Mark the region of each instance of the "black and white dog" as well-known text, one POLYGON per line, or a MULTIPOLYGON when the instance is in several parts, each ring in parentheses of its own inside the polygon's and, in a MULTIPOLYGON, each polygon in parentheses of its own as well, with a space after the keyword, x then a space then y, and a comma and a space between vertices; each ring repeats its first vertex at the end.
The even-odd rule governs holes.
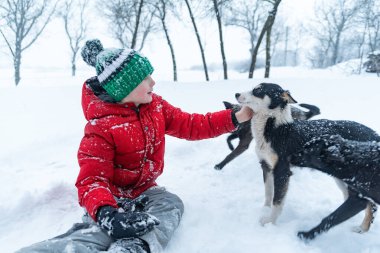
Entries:
MULTIPOLYGON (((264 176, 265 190, 265 201, 264 206, 271 208, 270 214, 264 215, 260 220, 261 224, 271 223, 275 223, 282 210, 285 196, 288 188, 292 155, 300 152, 305 144, 315 138, 324 135, 341 135, 344 139, 359 141, 380 141, 380 137, 376 132, 361 124, 352 121, 312 120, 295 120, 291 115, 290 104, 296 103, 288 91, 282 89, 279 85, 270 83, 262 83, 257 86, 251 91, 235 94, 236 98, 240 104, 249 106, 255 112, 251 121, 251 128, 256 144, 256 153, 260 161, 264 176)), ((357 196, 348 190, 346 202, 357 196)), ((372 213, 372 209, 365 213, 372 213)), ((368 205, 368 209, 371 209, 371 205, 368 205)), ((370 220, 367 216, 365 220, 370 220)))
POLYGON ((347 185, 350 192, 351 198, 342 204, 338 209, 322 220, 320 224, 309 231, 305 232, 299 232, 297 236, 307 239, 312 239, 317 235, 350 218, 366 208, 369 200, 375 213, 376 207, 375 203, 380 204, 380 142, 360 142, 343 139, 340 135, 325 135, 313 139, 305 144, 302 151, 292 156, 291 163, 302 167, 310 167, 321 171, 341 180, 347 185))
MULTIPOLYGON (((249 146, 253 139, 251 128, 251 121, 247 121, 240 124, 236 130, 230 134, 227 138, 227 144, 231 151, 231 153, 226 156, 224 160, 214 166, 215 170, 222 170, 224 166, 247 150, 249 146), (238 144, 235 149, 231 141, 237 138, 239 139, 238 144)), ((307 120, 314 116, 320 114, 320 109, 314 105, 304 104, 298 104, 302 107, 308 109, 308 111, 304 111, 296 107, 291 106, 291 114, 294 119, 307 120)), ((225 101, 223 101, 224 105, 225 105, 226 109, 231 109, 236 112, 241 109, 241 105, 237 104, 233 104, 225 101)))

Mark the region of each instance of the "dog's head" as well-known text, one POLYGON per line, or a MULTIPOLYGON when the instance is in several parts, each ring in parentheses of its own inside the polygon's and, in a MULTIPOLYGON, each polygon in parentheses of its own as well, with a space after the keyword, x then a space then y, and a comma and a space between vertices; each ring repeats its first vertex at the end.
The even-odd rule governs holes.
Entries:
POLYGON ((235 96, 238 102, 245 105, 249 106, 254 112, 259 112, 265 110, 279 108, 283 109, 289 104, 293 103, 297 103, 295 99, 293 99, 289 92, 290 91, 283 90, 281 86, 271 83, 262 83, 257 86, 251 91, 240 93, 236 93, 235 96))
POLYGON ((329 166, 330 163, 340 162, 344 162, 344 149, 346 140, 339 135, 324 135, 314 138, 305 144, 300 152, 292 155, 291 159, 291 163, 298 166, 314 168, 321 169, 329 166))

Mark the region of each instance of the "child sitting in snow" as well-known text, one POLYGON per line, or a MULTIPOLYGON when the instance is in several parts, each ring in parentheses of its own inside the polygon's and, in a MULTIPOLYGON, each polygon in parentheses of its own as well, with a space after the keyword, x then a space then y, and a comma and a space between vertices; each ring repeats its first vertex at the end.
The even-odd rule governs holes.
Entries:
POLYGON ((163 172, 164 162, 165 134, 189 140, 198 140, 215 137, 234 130, 238 123, 249 120, 252 116, 252 111, 245 106, 237 114, 228 109, 204 115, 187 113, 171 105, 161 97, 153 93, 155 82, 151 76, 153 69, 148 59, 136 51, 128 49, 104 49, 99 40, 91 40, 86 42, 81 54, 85 62, 96 68, 97 76, 87 80, 83 86, 82 97, 82 105, 85 117, 88 121, 78 152, 78 158, 80 169, 76 184, 80 205, 84 207, 86 212, 82 223, 75 224, 67 233, 20 250, 19 252, 92 252, 107 251, 112 252, 154 253, 161 252, 167 245, 179 223, 184 210, 183 204, 180 198, 157 185, 155 181, 163 172))

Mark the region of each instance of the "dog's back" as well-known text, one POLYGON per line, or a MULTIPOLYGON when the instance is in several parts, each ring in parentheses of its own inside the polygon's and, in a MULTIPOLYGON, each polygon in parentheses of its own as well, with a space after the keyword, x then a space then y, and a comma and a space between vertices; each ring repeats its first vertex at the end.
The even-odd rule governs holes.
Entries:
POLYGON ((301 152, 292 156, 291 162, 297 166, 314 168, 340 179, 352 187, 364 197, 371 198, 380 205, 380 142, 372 141, 354 141, 345 139, 338 135, 323 135, 323 136, 315 138, 305 144, 301 152))
POLYGON ((314 138, 324 135, 339 135, 348 140, 359 141, 380 141, 380 136, 374 131, 368 127, 359 123, 352 121, 341 120, 337 121, 329 120, 325 119, 304 121, 302 120, 295 120, 294 122, 276 127, 274 118, 269 118, 266 127, 265 136, 272 144, 272 148, 277 152, 288 156, 302 149, 302 148, 306 143, 314 138))

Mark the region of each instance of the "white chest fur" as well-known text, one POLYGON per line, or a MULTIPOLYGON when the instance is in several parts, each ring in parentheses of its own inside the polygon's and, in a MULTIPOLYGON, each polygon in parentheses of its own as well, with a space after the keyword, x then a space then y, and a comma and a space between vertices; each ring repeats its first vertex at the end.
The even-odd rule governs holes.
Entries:
POLYGON ((264 135, 265 127, 268 117, 269 116, 257 114, 251 119, 251 128, 254 139, 256 144, 255 149, 257 155, 260 160, 264 160, 270 167, 272 170, 277 162, 278 158, 278 156, 277 155, 272 148, 270 143, 266 141, 264 135))
POLYGON ((267 120, 271 117, 275 118, 275 127, 279 126, 283 124, 287 124, 293 122, 293 118, 292 118, 289 106, 284 106, 286 107, 282 109, 278 107, 274 109, 269 110, 256 110, 255 114, 251 120, 251 127, 252 133, 256 143, 256 148, 255 146, 256 153, 260 160, 264 160, 270 167, 272 170, 276 164, 278 160, 278 156, 272 148, 270 143, 266 141, 264 135, 265 129, 267 122, 267 120))

